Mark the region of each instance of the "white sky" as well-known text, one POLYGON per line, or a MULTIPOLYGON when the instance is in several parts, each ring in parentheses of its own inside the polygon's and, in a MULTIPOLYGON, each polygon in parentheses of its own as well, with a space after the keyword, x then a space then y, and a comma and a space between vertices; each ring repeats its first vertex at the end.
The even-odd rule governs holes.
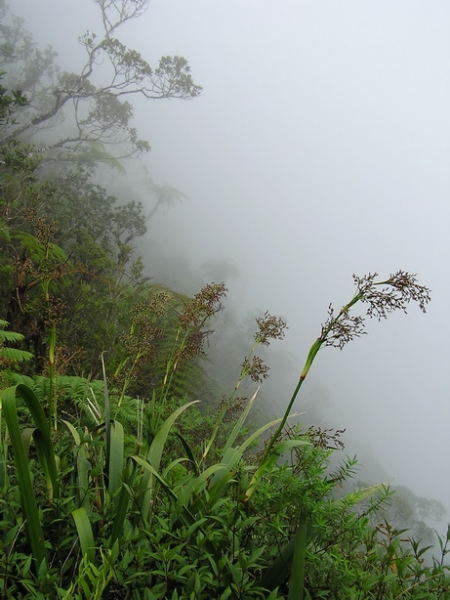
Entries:
MULTIPOLYGON (((194 80, 205 88, 202 95, 191 102, 136 103, 136 124, 141 136, 149 140, 153 149, 146 161, 155 180, 175 186, 190 197, 157 222, 174 247, 188 255, 196 267, 209 258, 232 258, 243 273, 232 294, 243 311, 258 307, 285 316, 290 326, 285 345, 298 360, 298 372, 291 374, 293 386, 309 346, 319 333, 330 300, 339 308, 353 295, 352 275, 378 271, 383 279, 398 269, 413 271, 433 292, 433 302, 425 317, 413 306, 408 316, 395 316, 384 323, 368 323, 369 335, 349 345, 342 353, 329 349, 318 355, 309 385, 323 385, 337 410, 337 423, 370 444, 388 472, 417 493, 435 498, 449 505, 450 475, 448 470, 450 410, 448 381, 450 212, 450 3, 445 0, 309 0, 154 0, 145 16, 125 27, 119 37, 154 63, 162 55, 183 55, 190 61, 194 80)), ((75 69, 83 54, 75 39, 87 29, 101 30, 92 0, 14 0, 14 10, 23 15, 36 37, 55 46, 65 67, 75 69)))

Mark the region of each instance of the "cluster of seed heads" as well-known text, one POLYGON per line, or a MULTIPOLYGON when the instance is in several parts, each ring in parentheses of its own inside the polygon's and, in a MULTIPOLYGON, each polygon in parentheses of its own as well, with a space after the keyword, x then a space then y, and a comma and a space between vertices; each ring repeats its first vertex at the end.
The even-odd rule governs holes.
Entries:
POLYGON ((218 284, 214 283, 207 284, 201 289, 199 293, 195 294, 191 302, 186 308, 181 318, 182 323, 186 325, 202 326, 206 321, 221 309, 221 301, 226 294, 227 290, 223 282, 218 284))
POLYGON ((241 365, 242 369, 242 372, 249 376, 252 380, 252 381, 261 383, 265 379, 269 376, 269 372, 270 368, 264 363, 263 359, 258 356, 252 356, 251 359, 245 357, 241 365))
POLYGON ((195 330, 188 335, 183 346, 180 351, 180 358, 186 359, 188 360, 196 357, 197 356, 205 356, 204 346, 207 339, 212 332, 213 331, 195 330))
POLYGON ((389 279, 380 283, 373 282, 378 273, 370 274, 362 278, 358 278, 354 274, 353 279, 363 302, 369 304, 367 311, 367 315, 379 319, 386 318, 389 313, 398 310, 407 313, 407 305, 412 301, 417 303, 422 312, 426 313, 426 306, 431 300, 431 295, 429 288, 418 284, 416 275, 399 270, 395 273, 390 275, 389 279))
POLYGON ((35 208, 27 208, 25 212, 25 217, 28 222, 35 228, 36 233, 36 237, 40 243, 45 246, 49 245, 51 240, 54 236, 56 231, 56 222, 49 222, 45 216, 39 215, 35 208))
POLYGON ((270 346, 270 340, 276 339, 280 340, 284 338, 286 326, 286 322, 282 318, 271 315, 267 310, 262 317, 256 318, 258 329, 254 336, 255 342, 249 356, 246 356, 241 364, 241 381, 244 376, 249 376, 255 382, 261 382, 268 377, 270 368, 265 363, 261 357, 252 354, 259 344, 266 346, 270 346))
POLYGON ((267 310, 262 317, 256 318, 256 322, 258 326, 258 331, 256 332, 254 337, 256 342, 264 345, 269 346, 271 339, 276 339, 283 340, 287 326, 286 322, 282 318, 271 315, 267 310))
POLYGON ((323 429, 318 426, 310 426, 305 434, 314 446, 324 449, 336 449, 343 450, 345 447, 344 443, 340 438, 341 435, 345 433, 346 429, 327 428, 323 429))
POLYGON ((172 295, 166 290, 163 290, 156 293, 150 301, 148 307, 151 313, 157 317, 161 317, 166 314, 168 305, 170 300, 172 299, 172 295))
POLYGON ((163 330, 159 327, 155 325, 153 321, 155 312, 160 311, 156 314, 164 314, 163 309, 163 299, 158 294, 148 303, 139 302, 131 309, 131 319, 132 325, 131 329, 127 332, 122 333, 119 337, 120 341, 128 356, 135 356, 148 357, 155 349, 155 342, 163 336, 163 330))
POLYGON ((328 308, 328 319, 322 326, 321 337, 325 346, 337 347, 341 349, 349 342, 358 337, 367 333, 364 329, 364 321, 363 317, 356 315, 350 315, 348 311, 342 312, 337 316, 331 303, 328 308))
POLYGON ((322 326, 320 341, 324 346, 333 346, 342 349, 349 341, 366 333, 364 329, 364 317, 357 315, 349 315, 349 309, 358 302, 368 305, 366 312, 366 316, 380 320, 387 318, 388 314, 397 311, 407 312, 407 308, 410 302, 416 302, 422 312, 426 312, 426 305, 432 300, 429 288, 418 284, 416 276, 400 270, 390 276, 386 281, 376 282, 377 273, 370 273, 360 278, 355 275, 352 276, 357 289, 353 299, 336 314, 331 303, 328 309, 328 318, 322 326))

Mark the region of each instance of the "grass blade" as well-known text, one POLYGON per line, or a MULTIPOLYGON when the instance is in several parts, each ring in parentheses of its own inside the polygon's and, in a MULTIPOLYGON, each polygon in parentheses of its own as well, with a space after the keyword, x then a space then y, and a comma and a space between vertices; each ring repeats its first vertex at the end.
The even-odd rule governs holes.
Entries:
POLYGON ((129 487, 123 483, 116 505, 116 510, 111 532, 110 547, 112 548, 115 542, 119 539, 123 532, 123 528, 128 509, 129 501, 131 496, 129 487))
POLYGON ((237 420, 225 444, 224 448, 224 452, 233 445, 236 439, 242 430, 246 419, 253 405, 261 386, 259 386, 253 395, 248 402, 247 405, 237 420))
POLYGON ((209 490, 212 503, 213 503, 218 499, 227 483, 228 483, 233 476, 242 458, 245 451, 268 429, 269 429, 278 423, 280 419, 275 419, 261 427, 247 438, 237 449, 229 448, 228 449, 222 459, 222 463, 226 466, 223 470, 217 472, 212 478, 209 490))
POLYGON ((44 542, 44 537, 30 475, 28 462, 25 449, 22 441, 17 414, 16 395, 17 390, 15 386, 3 392, 2 404, 13 450, 16 464, 18 485, 20 490, 21 502, 23 513, 26 520, 26 525, 29 539, 33 555, 37 562, 37 571, 44 560, 47 564, 47 554, 44 542))
MULTIPOLYGON (((260 584, 264 589, 273 590, 282 585, 287 578, 290 570, 303 569, 303 573, 301 587, 304 587, 304 563, 302 567, 302 558, 301 553, 303 548, 306 554, 306 549, 308 540, 312 534, 312 530, 311 525, 305 517, 301 513, 300 518, 300 525, 297 533, 284 547, 280 552, 277 558, 266 572, 260 582, 260 584)), ((299 580, 294 580, 290 585, 290 590, 294 590, 295 586, 300 590, 300 585, 299 580)))
POLYGON ((110 429, 110 448, 108 480, 108 488, 111 495, 114 495, 116 491, 120 488, 122 477, 124 457, 124 432, 122 424, 119 421, 111 420, 110 429))
POLYGON ((86 448, 86 444, 82 442, 78 432, 69 421, 63 420, 63 422, 71 433, 77 447, 77 488, 76 497, 78 506, 83 506, 88 510, 90 507, 90 502, 87 493, 89 485, 88 465, 89 461, 89 456, 86 448))
POLYGON ((192 401, 176 409, 166 420, 156 434, 153 440, 147 455, 148 462, 158 471, 160 466, 161 459, 164 447, 170 430, 178 417, 189 407, 199 402, 200 401, 192 401))
POLYGON ((86 509, 84 507, 80 507, 72 512, 72 516, 74 520, 77 531, 81 549, 83 556, 86 556, 90 563, 95 564, 95 546, 92 528, 86 509))
POLYGON ((4 400, 14 406, 14 412, 18 395, 24 400, 26 405, 30 412, 36 428, 33 434, 36 444, 36 430, 41 431, 38 435, 40 441, 37 446, 38 455, 47 480, 51 486, 51 490, 49 490, 49 499, 52 500, 54 496, 59 497, 59 484, 55 456, 53 450, 53 445, 51 439, 51 431, 46 417, 39 401, 32 389, 23 383, 9 388, 3 392, 3 396, 4 400))
MULTIPOLYGON (((155 477, 161 484, 159 472, 162 455, 170 430, 178 417, 188 408, 194 404, 198 403, 198 401, 192 401, 176 409, 165 421, 156 434, 151 444, 147 454, 146 461, 151 465, 152 469, 147 468, 143 476, 140 484, 141 490, 141 498, 139 503, 141 515, 145 516, 150 514, 151 505, 154 498, 155 490, 154 484, 155 477)), ((135 461, 135 460, 139 457, 134 457, 135 461)))
POLYGON ((291 575, 289 583, 289 600, 303 600, 304 592, 305 563, 307 542, 307 519, 305 514, 301 512, 299 529, 295 537, 294 547, 294 551, 291 570, 291 575))

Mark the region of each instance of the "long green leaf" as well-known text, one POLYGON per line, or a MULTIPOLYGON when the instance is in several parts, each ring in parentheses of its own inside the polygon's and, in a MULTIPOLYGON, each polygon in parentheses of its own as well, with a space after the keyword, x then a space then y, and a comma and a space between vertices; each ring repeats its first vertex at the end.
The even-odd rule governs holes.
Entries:
POLYGON ((109 479, 109 473, 111 441, 111 427, 110 406, 106 375, 106 371, 103 352, 100 357, 101 359, 103 375, 104 385, 104 415, 105 423, 106 453, 105 470, 109 479))
POLYGON ((56 463, 51 436, 51 431, 46 417, 42 409, 40 402, 32 390, 27 385, 21 384, 9 388, 3 392, 3 400, 13 406, 15 411, 17 396, 21 396, 30 412, 36 428, 33 435, 36 443, 36 430, 40 431, 38 435, 41 440, 37 449, 41 465, 44 470, 47 481, 51 482, 50 501, 53 496, 59 497, 59 484, 56 463))
POLYGON ((247 405, 237 420, 225 444, 224 448, 224 452, 233 445, 235 441, 238 436, 242 431, 245 421, 253 405, 261 386, 259 386, 253 395, 248 402, 247 405))
POLYGON ((300 514, 300 520, 299 529, 295 537, 294 550, 289 587, 289 600, 303 600, 304 592, 305 563, 307 542, 307 527, 308 525, 306 515, 303 513, 300 514))
POLYGON ((132 459, 149 473, 158 481, 170 498, 176 501, 177 497, 172 488, 157 471, 149 461, 137 455, 133 455, 132 459))
POLYGON ((312 528, 310 522, 302 515, 300 515, 301 519, 299 530, 295 536, 285 545, 273 563, 266 572, 260 582, 261 587, 272 590, 281 585, 287 578, 290 572, 291 568, 298 567, 301 563, 298 557, 297 562, 293 567, 294 556, 295 552, 300 553, 302 548, 306 548, 309 539, 312 534, 312 528), (303 528, 299 537, 300 530, 306 523, 306 533, 303 528))
MULTIPOLYGON (((246 408, 241 414, 227 440, 223 449, 225 453, 232 445, 238 435, 242 430, 243 425, 247 417, 257 395, 259 391, 260 387, 259 387, 247 404, 246 408)), ((205 460, 217 436, 217 434, 222 424, 227 408, 226 403, 217 417, 211 436, 203 451, 202 460, 205 460)))
POLYGON ((266 572, 260 582, 260 586, 268 590, 272 590, 279 586, 287 579, 292 563, 293 556, 295 548, 296 536, 294 536, 283 548, 273 563, 266 572))
POLYGON ((269 429, 278 423, 279 419, 274 420, 265 424, 247 438, 237 449, 229 448, 222 459, 222 463, 224 463, 225 467, 222 471, 218 471, 212 478, 209 490, 212 504, 216 501, 221 494, 224 488, 233 476, 245 451, 268 429, 269 429))
POLYGON ((183 446, 184 450, 191 465, 194 469, 197 476, 200 472, 199 466, 189 445, 186 440, 179 432, 175 432, 175 434, 180 441, 183 446))
POLYGON ((152 467, 154 471, 147 469, 142 478, 140 485, 140 491, 141 495, 139 503, 140 507, 141 515, 145 517, 150 514, 150 510, 155 493, 154 480, 155 476, 159 482, 159 471, 162 455, 166 441, 170 431, 176 420, 185 410, 194 404, 198 403, 198 401, 192 401, 176 409, 165 421, 156 434, 151 444, 146 457, 147 461, 152 467), (157 478, 154 473, 158 473, 157 478))
POLYGON ((96 559, 95 554, 95 545, 92 528, 87 512, 83 506, 71 512, 75 523, 83 556, 86 556, 89 561, 94 564, 96 559))
POLYGON ((108 488, 110 493, 113 494, 120 488, 122 478, 124 455, 124 432, 122 424, 116 420, 111 420, 110 433, 110 446, 108 488))
POLYGON ((197 476, 192 475, 187 482, 183 483, 183 484, 178 491, 178 499, 177 508, 189 506, 191 511, 194 513, 205 508, 205 504, 209 498, 209 494, 205 494, 204 497, 200 496, 198 492, 206 492, 208 485, 208 479, 213 476, 216 472, 220 471, 226 468, 226 464, 218 463, 211 466, 199 475, 197 476), (193 496, 197 496, 195 502, 193 496))
MULTIPOLYGON (((199 520, 203 520, 203 516, 198 518, 195 516, 187 505, 182 504, 173 489, 153 467, 149 462, 136 455, 131 458, 147 471, 151 473, 160 484, 169 499, 177 509, 177 513, 180 521, 185 525, 189 527, 199 527, 199 520)), ((210 540, 206 532, 202 532, 204 539, 205 549, 213 556, 218 550, 210 540)), ((222 465, 214 465, 206 471, 213 472, 217 468, 222 467, 222 465)), ((192 474, 192 479, 196 476, 192 474)), ((172 527, 177 527, 174 523, 172 527)))
POLYGON ((200 401, 192 401, 176 409, 165 421, 156 434, 147 453, 147 461, 158 471, 160 466, 160 462, 166 441, 170 430, 178 417, 188 408, 193 405, 198 403, 200 401))
POLYGON ((110 545, 111 549, 114 544, 120 537, 122 534, 131 495, 129 486, 122 482, 122 486, 116 504, 116 509, 112 528, 111 532, 110 545))
POLYGON ((7 467, 8 445, 6 440, 0 440, 0 490, 4 490, 9 484, 9 480, 7 467))
POLYGON ((63 422, 71 433, 77 447, 77 504, 84 506, 88 511, 90 507, 90 501, 87 493, 89 485, 88 466, 89 456, 86 448, 86 444, 81 442, 80 435, 70 422, 63 420, 63 422))
POLYGON ((28 462, 21 436, 17 414, 16 397, 17 387, 12 387, 3 392, 2 404, 7 424, 15 459, 17 472, 17 478, 20 491, 22 508, 26 521, 27 531, 33 555, 37 562, 36 571, 38 572, 39 568, 43 561, 47 563, 47 554, 44 541, 44 537, 30 475, 28 462))

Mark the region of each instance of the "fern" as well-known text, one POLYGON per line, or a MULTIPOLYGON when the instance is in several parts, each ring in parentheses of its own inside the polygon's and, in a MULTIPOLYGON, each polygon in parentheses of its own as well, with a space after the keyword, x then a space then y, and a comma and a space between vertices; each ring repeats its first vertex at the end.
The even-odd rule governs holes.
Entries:
POLYGON ((5 346, 5 343, 12 343, 21 341, 25 338, 22 334, 3 330, 10 324, 6 321, 0 319, 0 364, 5 361, 12 363, 27 361, 32 359, 33 355, 29 352, 5 346))

